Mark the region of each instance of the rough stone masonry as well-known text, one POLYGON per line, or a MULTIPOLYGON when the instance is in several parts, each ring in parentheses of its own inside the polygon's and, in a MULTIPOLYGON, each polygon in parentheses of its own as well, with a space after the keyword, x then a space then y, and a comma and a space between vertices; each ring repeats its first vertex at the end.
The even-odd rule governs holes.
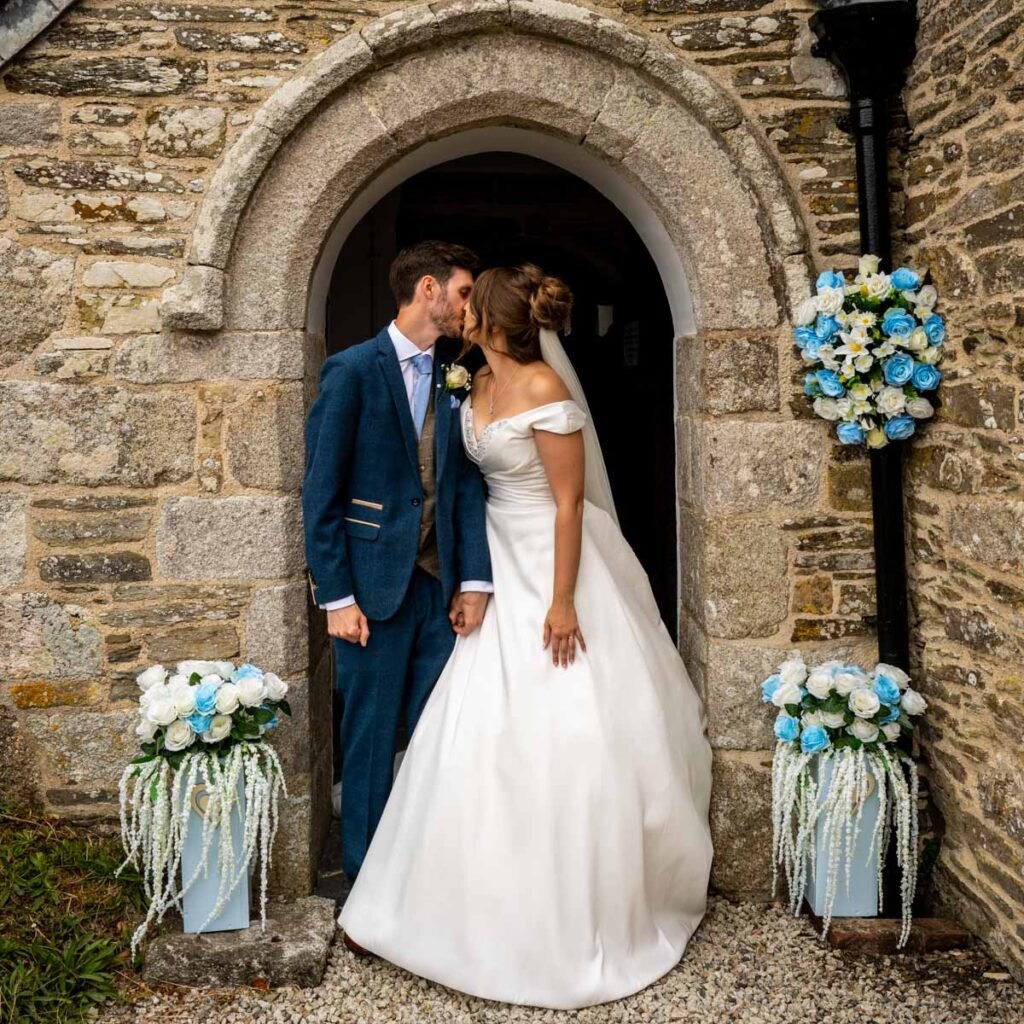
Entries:
MULTIPOLYGON (((161 318, 160 296, 184 280, 195 228, 217 167, 269 98, 280 95, 330 45, 363 32, 370 45, 426 46, 453 9, 487 27, 507 14, 501 0, 448 0, 403 16, 404 2, 79 0, 10 64, 0 80, 0 769, 6 787, 62 816, 112 817, 120 768, 131 755, 135 673, 146 664, 189 656, 246 657, 288 677, 296 694, 296 728, 279 740, 289 776, 291 822, 275 860, 279 895, 306 893, 327 819, 319 803, 330 768, 330 745, 307 724, 327 692, 318 623, 308 646, 284 639, 307 614, 298 501, 309 368, 301 330, 227 330, 211 346, 203 320, 169 331, 161 318)), ((932 708, 921 751, 943 826, 937 879, 942 899, 1024 978, 1024 825, 1020 611, 1024 604, 1024 501, 1021 497, 1021 290, 1024 283, 1024 130, 1020 76, 1024 15, 1011 0, 919 0, 919 52, 892 132, 897 257, 931 269, 951 331, 943 407, 913 452, 909 499, 915 672, 932 708)), ((872 657, 874 600, 869 478, 865 456, 830 443, 802 400, 783 304, 769 325, 681 339, 679 451, 684 573, 681 646, 707 700, 715 763, 716 888, 761 899, 770 881, 766 782, 772 747, 770 716, 756 704, 752 686, 792 647, 872 657)), ((853 266, 858 250, 852 145, 835 120, 846 110, 842 84, 827 63, 810 56, 809 4, 793 0, 628 0, 576 6, 581 34, 596 13, 633 30, 618 58, 626 66, 646 44, 683 56, 727 98, 726 114, 707 106, 707 124, 731 123, 733 105, 765 146, 806 228, 808 267, 853 266)), ((517 18, 555 18, 544 2, 516 3, 517 18)), ((188 287, 220 288, 219 277, 192 270, 188 287)), ((769 268, 773 280, 804 275, 794 261, 769 268)), ((764 176, 752 172, 744 188, 763 195, 764 176)), ((585 35, 571 36, 586 64, 585 35)), ((613 113, 628 122, 631 97, 613 113)))

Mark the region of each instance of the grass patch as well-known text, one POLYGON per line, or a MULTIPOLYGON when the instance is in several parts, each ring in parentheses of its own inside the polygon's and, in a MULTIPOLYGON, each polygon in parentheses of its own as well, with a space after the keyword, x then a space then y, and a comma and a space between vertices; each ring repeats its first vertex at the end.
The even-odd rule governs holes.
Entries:
POLYGON ((121 1001, 123 988, 135 985, 129 962, 130 936, 145 907, 141 877, 131 868, 113 877, 124 856, 119 839, 100 836, 85 827, 28 816, 19 818, 0 802, 0 1024, 73 1024, 86 1019, 86 1010, 110 999, 121 1001))

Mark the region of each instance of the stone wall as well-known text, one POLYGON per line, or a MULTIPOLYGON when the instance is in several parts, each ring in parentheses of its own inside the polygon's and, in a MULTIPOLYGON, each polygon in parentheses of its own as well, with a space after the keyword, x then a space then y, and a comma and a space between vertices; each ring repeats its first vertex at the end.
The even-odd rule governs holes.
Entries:
POLYGON ((942 406, 924 440, 913 448, 909 493, 912 588, 916 658, 930 706, 923 738, 934 797, 946 823, 936 879, 944 902, 1024 978, 1024 758, 1020 739, 1024 722, 1024 617, 1024 435, 1021 431, 1024 322, 1024 90, 1021 79, 1024 8, 1010 0, 923 0, 917 57, 905 96, 911 131, 906 173, 907 213, 901 249, 916 265, 930 266, 951 328, 942 406))
MULTIPOLYGON (((146 663, 194 654, 247 657, 290 678, 298 721, 280 730, 292 796, 279 893, 304 891, 326 822, 320 805, 329 764, 321 709, 329 694, 325 663, 292 639, 306 630, 299 524, 302 416, 315 366, 299 322, 258 323, 265 293, 241 310, 229 300, 227 331, 169 330, 160 315, 160 294, 183 281, 202 202, 218 168, 268 97, 283 95, 327 46, 360 34, 378 48, 396 32, 366 27, 404 4, 227 0, 209 4, 83 0, 15 61, 0 85, 0 413, 5 443, 0 453, 0 702, 34 756, 41 798, 54 812, 71 815, 111 815, 117 770, 129 753, 134 673, 146 663)), ((716 762, 714 884, 722 891, 764 898, 771 875, 766 850, 770 715, 757 705, 752 685, 795 644, 811 654, 842 652, 867 662, 873 656, 873 591, 869 479, 865 457, 827 442, 825 427, 807 413, 786 321, 785 300, 807 288, 808 264, 852 266, 858 247, 854 169, 849 140, 835 125, 846 104, 830 65, 810 56, 809 3, 749 0, 645 0, 590 8, 637 31, 656 49, 682 54, 727 96, 726 117, 708 106, 704 119, 730 127, 729 159, 746 168, 736 198, 761 209, 750 245, 767 245, 765 278, 776 295, 745 330, 707 330, 679 344, 682 649, 707 701, 716 762), (796 201, 790 241, 765 240, 796 201), (763 143, 781 186, 758 167, 763 143)), ((590 123, 635 138, 641 119, 621 92, 590 123)), ((494 20, 497 0, 445 0, 434 7, 438 21, 464 9, 494 20)), ((279 213, 268 175, 242 228, 279 213)), ((665 175, 656 132, 633 160, 665 175)), ((403 21, 411 42, 429 40, 430 16, 403 21)), ((263 264, 251 258, 227 272, 257 282, 263 264)), ((188 286, 220 288, 220 276, 192 270, 188 286)), ((715 231, 702 228, 695 208, 691 232, 710 248, 715 231)), ((582 12, 573 46, 591 30, 582 12)))

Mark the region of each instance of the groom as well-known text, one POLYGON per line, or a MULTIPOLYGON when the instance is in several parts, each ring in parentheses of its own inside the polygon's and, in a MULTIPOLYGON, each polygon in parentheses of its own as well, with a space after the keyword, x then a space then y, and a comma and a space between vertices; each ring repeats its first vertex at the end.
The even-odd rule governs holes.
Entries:
POLYGON ((447 392, 436 348, 439 339, 461 337, 464 312, 478 265, 476 254, 461 246, 429 240, 402 250, 391 265, 389 281, 399 310, 394 321, 374 338, 329 357, 323 366, 319 395, 310 410, 306 428, 307 466, 303 490, 305 545, 314 600, 325 610, 335 655, 335 685, 344 703, 341 727, 343 869, 354 881, 390 793, 398 727, 403 723, 409 736, 454 645, 455 634, 468 635, 481 623, 492 586, 485 527, 483 481, 462 449, 458 397, 447 392))

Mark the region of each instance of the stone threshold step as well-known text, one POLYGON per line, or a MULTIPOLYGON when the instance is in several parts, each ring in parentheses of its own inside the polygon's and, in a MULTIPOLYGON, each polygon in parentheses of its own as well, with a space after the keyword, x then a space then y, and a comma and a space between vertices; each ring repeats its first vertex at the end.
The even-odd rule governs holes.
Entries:
MULTIPOLYGON (((906 947, 898 950, 897 945, 902 928, 902 920, 894 918, 833 917, 826 940, 830 946, 847 952, 866 955, 887 955, 901 953, 925 953, 964 948, 972 943, 973 936, 950 919, 942 918, 914 918, 906 947)), ((822 920, 805 901, 803 909, 819 936, 822 929, 822 920)))

